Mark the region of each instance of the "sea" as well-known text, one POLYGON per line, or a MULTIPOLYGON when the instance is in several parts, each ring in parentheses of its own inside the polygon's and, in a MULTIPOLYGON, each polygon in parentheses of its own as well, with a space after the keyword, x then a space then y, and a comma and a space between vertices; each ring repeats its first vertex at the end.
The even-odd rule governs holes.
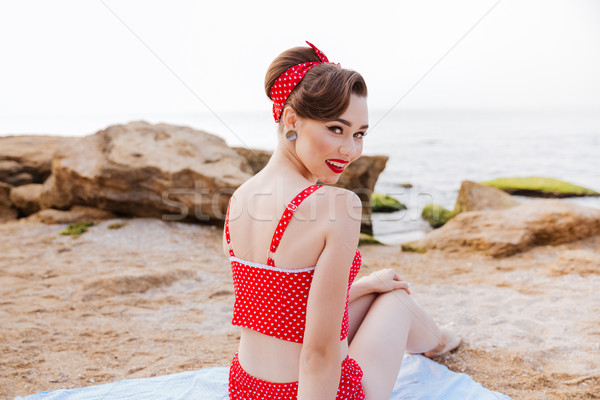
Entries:
MULTIPOLYGON (((370 127, 364 140, 363 155, 387 155, 389 159, 375 187, 375 191, 391 195, 406 205, 408 209, 398 212, 373 215, 373 226, 375 237, 385 243, 394 244, 422 238, 431 228, 420 217, 421 210, 427 203, 436 203, 452 210, 462 180, 485 181, 500 177, 518 177, 535 176, 552 177, 600 191, 600 110, 562 109, 411 109, 372 110, 368 112, 370 127)), ((82 136, 91 134, 112 124, 143 120, 153 123, 163 122, 188 126, 215 134, 225 139, 228 145, 273 150, 276 144, 276 127, 268 110, 262 111, 234 111, 167 114, 153 113, 131 114, 0 117, 0 136, 24 134, 48 134, 66 136, 82 136)), ((600 208, 600 197, 566 199, 589 207, 600 208)), ((533 201, 529 198, 518 197, 523 201, 533 201)))

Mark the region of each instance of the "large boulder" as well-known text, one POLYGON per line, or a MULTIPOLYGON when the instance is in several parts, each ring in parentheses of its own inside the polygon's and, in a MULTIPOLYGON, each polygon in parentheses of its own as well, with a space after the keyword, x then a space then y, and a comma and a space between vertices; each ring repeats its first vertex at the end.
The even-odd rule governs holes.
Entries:
POLYGON ((0 182, 0 223, 15 219, 18 217, 18 211, 13 205, 10 199, 10 192, 12 188, 12 185, 2 182, 0 182))
POLYGON ((471 181, 463 181, 460 188, 454 209, 455 214, 468 211, 473 211, 499 209, 505 209, 519 204, 519 202, 507 193, 497 188, 481 184, 471 181))
POLYGON ((19 186, 31 183, 43 183, 51 173, 51 165, 54 152, 63 145, 78 139, 74 137, 67 137, 40 135, 22 135, 18 136, 8 136, 0 137, 0 181, 8 183, 14 186, 19 186))
POLYGON ((473 250, 480 251, 495 257, 506 257, 538 245, 552 245, 569 242, 600 233, 600 209, 591 208, 560 200, 537 200, 502 210, 495 210, 464 212, 454 217, 442 227, 430 233, 421 240, 404 244, 403 249, 410 251, 424 251, 430 249, 438 249, 450 251, 473 250))
POLYGON ((52 164, 52 175, 45 181, 40 198, 41 208, 67 209, 76 204, 91 206, 119 214, 143 217, 155 217, 167 220, 192 220, 209 221, 222 220, 231 193, 254 173, 245 158, 229 147, 222 138, 189 127, 166 124, 154 125, 141 121, 120 125, 113 125, 92 135, 69 142, 56 151, 52 164))
MULTIPOLYGON (((376 183, 379 176, 384 169, 389 158, 382 155, 376 155, 374 156, 362 156, 357 160, 350 164, 341 175, 339 180, 334 186, 345 188, 354 192, 358 195, 362 202, 362 215, 361 232, 369 235, 373 235, 373 231, 371 217, 372 213, 371 202, 371 198, 376 183)), ((272 155, 272 151, 251 149, 239 147, 234 147, 235 150, 246 159, 255 173, 257 173, 264 168, 272 155)))
POLYGON ((30 215, 40 210, 40 198, 42 191, 42 184, 31 183, 20 186, 13 187, 10 193, 10 200, 16 208, 20 210, 23 215, 30 215))

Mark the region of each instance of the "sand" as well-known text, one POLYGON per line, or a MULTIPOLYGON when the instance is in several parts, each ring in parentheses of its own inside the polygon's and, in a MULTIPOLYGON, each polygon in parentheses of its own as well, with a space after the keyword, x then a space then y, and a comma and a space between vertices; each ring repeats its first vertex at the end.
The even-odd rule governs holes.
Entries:
MULTIPOLYGON (((47 390, 79 387, 131 378, 154 376, 214 366, 227 366, 238 345, 239 329, 230 325, 233 303, 232 281, 228 261, 221 249, 220 228, 145 218, 122 218, 100 222, 77 238, 60 234, 68 225, 46 225, 24 219, 0 225, 0 398, 12 398, 47 390), (113 223, 126 224, 117 230, 108 228, 113 223)), ((600 275, 600 236, 568 244, 538 248, 501 260, 470 252, 448 253, 433 251, 423 254, 404 253, 398 246, 361 246, 363 266, 359 277, 380 268, 393 267, 411 284, 412 296, 443 325, 451 325, 465 341, 457 351, 435 359, 453 370, 467 373, 485 386, 519 399, 600 399, 600 275)))

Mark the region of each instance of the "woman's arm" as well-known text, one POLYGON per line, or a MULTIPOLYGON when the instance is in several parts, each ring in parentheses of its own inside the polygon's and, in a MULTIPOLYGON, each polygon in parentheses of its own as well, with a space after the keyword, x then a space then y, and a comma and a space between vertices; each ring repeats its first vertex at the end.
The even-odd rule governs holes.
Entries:
POLYGON ((349 301, 350 303, 359 298, 365 295, 375 292, 369 283, 363 277, 353 282, 349 292, 349 301))
POLYGON ((317 399, 331 400, 335 399, 341 376, 340 331, 345 308, 349 274, 357 245, 360 227, 360 218, 353 218, 349 209, 349 205, 360 208, 360 199, 353 193, 340 188, 327 188, 327 195, 317 201, 317 209, 325 225, 325 246, 317 262, 308 297, 306 323, 302 350, 300 354, 298 400, 317 399), (330 215, 328 208, 333 205, 335 209, 330 215))
POLYGON ((403 289, 410 295, 409 283, 401 279, 397 273, 392 268, 388 268, 376 271, 355 281, 352 285, 349 292, 349 302, 351 302, 362 296, 372 293, 384 293, 392 290, 403 289))

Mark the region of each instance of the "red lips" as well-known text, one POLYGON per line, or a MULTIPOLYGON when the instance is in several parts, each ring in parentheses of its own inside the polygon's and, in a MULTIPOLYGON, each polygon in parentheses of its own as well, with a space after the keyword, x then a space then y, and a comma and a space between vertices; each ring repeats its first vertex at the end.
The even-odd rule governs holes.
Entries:
POLYGON ((329 163, 327 161, 330 161, 338 163, 347 164, 350 162, 348 161, 337 159, 329 159, 331 160, 327 160, 326 162, 326 164, 332 171, 336 173, 340 173, 343 172, 344 168, 345 167, 339 167, 332 165, 329 163))

